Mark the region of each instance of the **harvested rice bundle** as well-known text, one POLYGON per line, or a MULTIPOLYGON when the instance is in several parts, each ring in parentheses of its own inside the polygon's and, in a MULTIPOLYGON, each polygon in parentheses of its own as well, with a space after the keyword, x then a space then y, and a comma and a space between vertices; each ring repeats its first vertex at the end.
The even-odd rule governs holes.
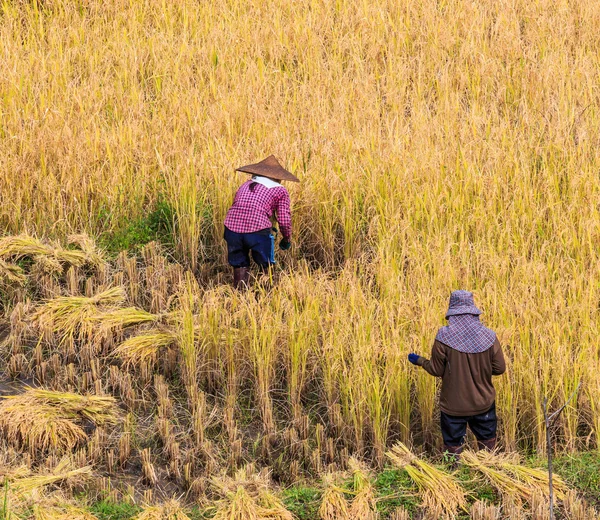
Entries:
POLYGON ((21 285, 25 283, 26 277, 24 273, 22 268, 15 264, 9 263, 1 259, 0 260, 0 283, 9 284, 16 284, 21 285))
POLYGON ((106 261, 103 257, 102 253, 95 242, 86 234, 78 234, 68 236, 68 245, 77 245, 86 255, 86 263, 93 267, 100 267, 106 263, 106 261))
POLYGON ((163 504, 156 506, 145 506, 142 512, 135 516, 133 520, 190 520, 189 516, 184 511, 180 503, 174 498, 163 504))
POLYGON ((89 420, 98 426, 116 423, 119 416, 116 399, 111 396, 83 395, 65 392, 60 392, 39 388, 30 388, 23 394, 15 396, 5 396, 4 399, 20 399, 33 401, 55 407, 61 411, 64 415, 74 417, 78 416, 89 420))
POLYGON ((52 451, 63 453, 71 451, 86 440, 87 436, 81 427, 63 416, 56 408, 46 405, 13 400, 7 400, 0 404, 0 432, 9 444, 19 449, 28 449, 32 455, 52 451))
MULTIPOLYGON (((529 468, 520 464, 521 460, 518 454, 510 453, 500 454, 482 450, 475 454, 470 451, 464 463, 483 473, 489 480, 496 479, 498 491, 503 491, 499 488, 504 485, 508 494, 521 488, 520 497, 530 501, 535 492, 548 496, 549 490, 549 479, 547 471, 537 468, 529 468), (504 473, 505 477, 499 476, 498 472, 504 473), (487 468, 487 473, 483 470, 487 468)), ((569 489, 565 482, 556 474, 553 479, 554 490, 557 498, 563 499, 569 489)))
POLYGON ((247 492, 243 486, 238 486, 237 490, 233 493, 228 493, 227 497, 218 504, 216 513, 214 517, 215 520, 258 520, 260 517, 259 507, 254 498, 247 492))
POLYGON ((77 335, 81 337, 87 337, 91 335, 93 322, 92 318, 99 313, 101 307, 113 307, 122 304, 125 299, 125 290, 121 287, 113 287, 92 297, 82 297, 78 296, 60 297, 47 301, 33 314, 33 320, 41 330, 49 330, 58 335, 64 340, 68 338, 73 338, 77 335))
POLYGON ((293 516, 285 507, 281 500, 270 491, 271 483, 267 470, 255 471, 253 465, 249 465, 237 472, 233 478, 225 476, 211 478, 211 485, 216 492, 223 497, 217 504, 215 520, 293 520, 293 516))
POLYGON ((290 511, 288 511, 282 501, 273 493, 267 489, 259 490, 258 503, 261 507, 260 512, 264 517, 265 519, 280 520, 294 520, 294 517, 290 511))
POLYGON ((42 389, 29 389, 21 395, 3 396, 0 405, 0 431, 9 444, 19 449, 27 448, 32 455, 54 451, 60 453, 70 452, 88 438, 80 424, 87 419, 97 425, 117 422, 118 410, 115 399, 109 396, 84 396, 76 394, 56 392, 42 389))
POLYGON ((423 505, 430 513, 435 512, 443 516, 454 517, 460 509, 467 511, 467 502, 464 491, 451 475, 435 467, 414 455, 403 443, 399 442, 386 454, 394 465, 405 470, 423 494, 423 505))
POLYGON ((40 474, 14 479, 8 484, 18 493, 29 493, 47 486, 62 483, 71 486, 79 486, 85 484, 92 476, 92 467, 88 466, 76 468, 73 462, 69 457, 64 457, 50 473, 40 474))
POLYGON ((155 329, 129 338, 119 345, 114 351, 114 355, 118 357, 124 361, 126 365, 131 365, 135 366, 148 363, 154 365, 159 358, 162 350, 166 350, 176 343, 177 337, 175 333, 165 330, 155 329))
POLYGON ((354 517, 350 517, 350 511, 344 494, 346 491, 336 485, 336 476, 333 474, 327 474, 323 479, 325 485, 325 489, 319 509, 319 518, 322 520, 349 520, 354 517))
POLYGON ((509 497, 513 500, 519 500, 524 499, 528 501, 532 499, 533 491, 531 485, 523 483, 505 472, 494 465, 489 463, 489 459, 484 458, 486 454, 481 451, 477 453, 466 451, 461 456, 461 461, 467 466, 481 473, 490 483, 494 487, 504 496, 509 497))
POLYGON ((88 263, 95 265, 97 261, 96 255, 92 255, 81 250, 76 250, 66 249, 60 246, 45 244, 41 240, 25 235, 4 237, 0 239, 0 258, 7 259, 17 260, 25 258, 32 258, 37 265, 44 271, 50 273, 54 273, 62 271, 65 265, 72 266, 82 266, 88 263))
POLYGON ((49 505, 42 505, 44 504, 34 506, 34 520, 97 520, 97 517, 88 511, 80 507, 71 504, 49 505))
POLYGON ((355 496, 350 506, 349 515, 352 520, 376 520, 378 516, 376 508, 375 492, 369 476, 368 470, 355 458, 350 458, 348 462, 348 467, 352 473, 353 483, 353 489, 355 496))
POLYGON ((161 316, 133 307, 109 310, 104 312, 100 312, 92 316, 90 320, 99 325, 102 331, 107 331, 119 327, 124 327, 146 323, 151 323, 159 320, 161 316))

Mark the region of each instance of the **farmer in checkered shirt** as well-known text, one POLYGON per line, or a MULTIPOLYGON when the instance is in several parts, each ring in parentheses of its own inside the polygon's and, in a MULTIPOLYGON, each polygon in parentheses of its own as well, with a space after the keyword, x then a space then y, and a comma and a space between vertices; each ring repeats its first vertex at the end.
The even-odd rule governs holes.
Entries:
POLYGON ((250 257, 263 270, 275 263, 275 240, 273 220, 277 220, 283 237, 279 245, 283 251, 291 247, 292 224, 291 219, 290 198, 287 190, 280 181, 300 182, 298 178, 281 166, 275 157, 271 155, 261 162, 241 167, 235 170, 251 174, 252 178, 243 184, 237 191, 233 204, 229 210, 224 222, 225 228, 224 237, 227 243, 229 264, 234 268, 234 287, 239 288, 248 285, 250 273, 250 257))
POLYGON ((468 425, 476 437, 479 448, 493 450, 496 444, 497 419, 495 405, 495 391, 491 377, 503 374, 506 369, 503 353, 495 333, 483 325, 478 318, 481 312, 475 305, 472 293, 462 290, 452 292, 448 311, 446 315, 449 325, 439 329, 433 346, 430 360, 413 353, 408 355, 409 362, 424 368, 431 375, 442 378, 442 386, 440 395, 441 427, 445 451, 456 458, 461 452, 468 425))

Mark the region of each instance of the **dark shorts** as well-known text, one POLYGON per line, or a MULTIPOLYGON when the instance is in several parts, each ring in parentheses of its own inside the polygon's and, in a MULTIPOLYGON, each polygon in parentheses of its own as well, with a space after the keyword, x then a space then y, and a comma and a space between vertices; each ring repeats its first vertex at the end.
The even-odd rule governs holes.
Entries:
POLYGON ((496 437, 497 427, 497 417, 494 403, 488 411, 478 415, 465 417, 453 416, 441 412, 441 428, 444 444, 448 446, 459 446, 463 444, 467 426, 471 429, 478 441, 485 441, 490 440, 496 437))
POLYGON ((274 253, 275 247, 275 236, 267 229, 252 233, 237 233, 232 231, 225 227, 224 237, 227 243, 229 264, 234 267, 250 267, 250 254, 255 263, 262 268, 266 268, 275 263, 274 253))

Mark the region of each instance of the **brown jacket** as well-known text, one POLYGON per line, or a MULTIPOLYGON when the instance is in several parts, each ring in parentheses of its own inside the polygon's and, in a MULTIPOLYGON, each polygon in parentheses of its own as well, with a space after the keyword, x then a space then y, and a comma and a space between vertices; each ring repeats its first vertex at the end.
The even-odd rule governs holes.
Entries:
POLYGON ((436 340, 432 348, 431 361, 419 356, 417 364, 421 366, 431 375, 442 378, 442 386, 440 396, 440 409, 448 415, 459 416, 472 416, 488 411, 494 402, 496 393, 492 381, 492 376, 504 374, 506 367, 503 352, 497 338, 492 348, 480 353, 462 353, 436 340))

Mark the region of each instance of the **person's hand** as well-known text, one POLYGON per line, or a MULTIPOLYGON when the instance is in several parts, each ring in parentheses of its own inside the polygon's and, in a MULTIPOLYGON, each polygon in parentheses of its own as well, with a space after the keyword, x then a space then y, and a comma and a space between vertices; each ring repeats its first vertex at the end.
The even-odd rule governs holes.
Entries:
POLYGON ((291 247, 291 241, 285 238, 283 238, 280 242, 279 246, 281 250, 289 250, 291 247))
POLYGON ((408 353, 408 358, 409 362, 415 365, 417 365, 420 356, 414 353, 410 353, 409 355, 408 353))

